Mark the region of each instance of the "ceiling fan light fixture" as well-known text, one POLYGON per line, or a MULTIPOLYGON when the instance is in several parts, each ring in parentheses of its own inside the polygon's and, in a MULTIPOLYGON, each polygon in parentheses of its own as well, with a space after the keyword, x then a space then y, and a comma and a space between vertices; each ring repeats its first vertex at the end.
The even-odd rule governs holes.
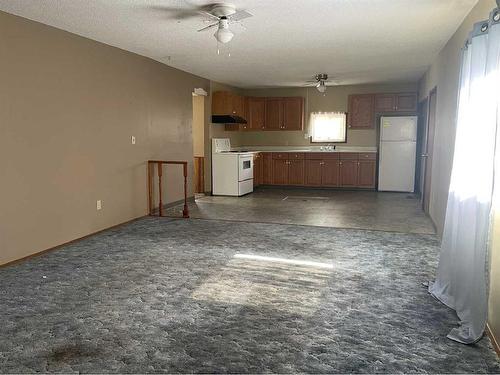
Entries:
POLYGON ((324 81, 320 81, 317 85, 316 87, 319 92, 321 93, 325 93, 327 88, 327 87, 324 81))
POLYGON ((214 34, 214 36, 219 42, 224 44, 230 42, 232 39, 234 35, 229 29, 225 28, 219 28, 214 34))

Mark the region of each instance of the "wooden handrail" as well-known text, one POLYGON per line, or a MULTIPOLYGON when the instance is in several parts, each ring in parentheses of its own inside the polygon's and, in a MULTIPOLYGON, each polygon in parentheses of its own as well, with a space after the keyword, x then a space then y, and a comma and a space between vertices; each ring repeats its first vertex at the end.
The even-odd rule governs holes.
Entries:
POLYGON ((187 161, 172 161, 152 160, 148 160, 148 199, 149 215, 153 217, 153 182, 154 166, 157 165, 158 182, 159 194, 159 215, 157 216, 163 217, 162 181, 163 172, 162 168, 164 164, 171 165, 183 165, 184 187, 184 197, 183 218, 189 218, 189 214, 187 202, 187 161))

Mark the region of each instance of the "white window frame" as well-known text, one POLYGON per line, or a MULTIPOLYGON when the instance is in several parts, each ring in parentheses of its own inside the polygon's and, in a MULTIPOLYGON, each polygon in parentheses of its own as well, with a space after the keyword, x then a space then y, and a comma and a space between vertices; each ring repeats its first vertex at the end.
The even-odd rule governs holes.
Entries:
POLYGON ((347 114, 344 112, 311 112, 309 123, 311 134, 311 143, 347 143, 347 114), (333 130, 330 136, 325 134, 325 127, 329 126, 341 126, 338 130, 333 130), (327 122, 333 122, 330 124, 327 122), (319 130, 318 127, 322 127, 319 130))

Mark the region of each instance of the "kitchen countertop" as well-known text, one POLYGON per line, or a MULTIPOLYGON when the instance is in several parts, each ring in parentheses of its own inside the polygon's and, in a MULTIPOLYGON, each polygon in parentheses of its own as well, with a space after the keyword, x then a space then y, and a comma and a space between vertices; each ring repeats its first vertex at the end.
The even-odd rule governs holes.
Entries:
POLYGON ((235 150, 248 151, 248 153, 269 152, 294 152, 299 153, 322 152, 350 152, 371 153, 375 153, 378 151, 377 147, 347 146, 337 146, 335 150, 321 150, 319 146, 305 147, 283 146, 254 146, 250 147, 238 147, 232 148, 235 150))

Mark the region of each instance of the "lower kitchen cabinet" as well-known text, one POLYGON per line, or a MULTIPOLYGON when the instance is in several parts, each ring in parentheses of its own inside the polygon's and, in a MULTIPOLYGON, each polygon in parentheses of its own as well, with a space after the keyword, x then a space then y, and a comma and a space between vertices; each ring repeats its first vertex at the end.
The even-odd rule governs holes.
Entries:
POLYGON ((254 160, 253 158, 254 164, 253 172, 254 174, 254 182, 253 180, 254 187, 257 186, 261 185, 263 182, 263 161, 262 154, 258 153, 254 155, 254 160))
POLYGON ((340 169, 339 160, 334 160, 326 159, 322 161, 322 185, 329 187, 335 187, 339 186, 339 175, 340 169))
POLYGON ((305 169, 305 185, 310 186, 337 187, 339 184, 339 160, 327 159, 320 159, 318 160, 306 160, 305 169))
POLYGON ((258 183, 269 185, 287 185, 317 187, 331 187, 372 189, 376 188, 376 153, 331 153, 261 153, 261 165, 256 167, 260 171, 261 177, 258 183))
POLYGON ((340 160, 340 187, 358 187, 358 160, 340 160))
POLYGON ((288 163, 288 184, 291 185, 304 185, 304 160, 289 160, 288 163))
POLYGON ((322 186, 322 166, 323 160, 305 160, 305 184, 308 186, 322 186))
POLYGON ((272 153, 262 153, 262 178, 261 183, 266 185, 270 185, 273 184, 273 164, 272 153))
POLYGON ((375 188, 376 182, 376 160, 360 160, 358 163, 358 179, 357 186, 364 188, 375 188))
POLYGON ((273 184, 278 185, 288 185, 289 172, 289 168, 288 165, 289 161, 288 160, 278 159, 274 159, 273 162, 273 184))

